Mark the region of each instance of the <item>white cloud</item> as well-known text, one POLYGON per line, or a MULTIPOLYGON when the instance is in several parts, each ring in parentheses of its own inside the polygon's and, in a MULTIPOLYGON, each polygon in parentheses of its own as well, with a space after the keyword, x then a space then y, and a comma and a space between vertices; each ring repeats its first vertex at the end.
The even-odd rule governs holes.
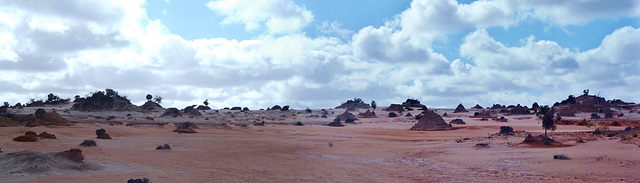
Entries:
POLYGON ((284 34, 298 32, 308 25, 314 18, 313 14, 305 8, 295 4, 290 0, 218 0, 209 2, 205 5, 212 10, 226 17, 222 22, 222 24, 240 23, 244 24, 247 31, 254 31, 258 30, 263 26, 267 26, 267 32, 273 34, 284 34))
POLYGON ((318 30, 351 37, 345 41, 329 36, 310 38, 300 31, 314 19, 312 13, 291 1, 228 1, 208 2, 208 7, 226 17, 225 23, 241 23, 250 31, 262 30, 263 26, 268 34, 284 34, 276 36, 268 35, 248 40, 233 40, 222 38, 187 40, 173 34, 159 21, 148 20, 142 1, 56 1, 54 7, 39 7, 32 1, 0 1, 0 76, 0 100, 20 102, 52 92, 67 97, 112 87, 140 104, 147 93, 164 96, 165 107, 181 107, 200 103, 208 98, 213 107, 247 106, 253 109, 265 108, 277 104, 299 108, 310 107, 332 107, 347 99, 360 96, 365 100, 376 100, 381 105, 398 102, 407 97, 418 98, 431 107, 452 107, 461 101, 465 105, 501 103, 507 104, 539 102, 549 104, 563 98, 571 92, 589 88, 593 91, 606 91, 608 96, 630 100, 640 97, 632 91, 640 89, 633 84, 640 82, 638 59, 640 32, 637 28, 625 27, 616 30, 606 37, 598 48, 582 52, 572 51, 551 40, 537 40, 532 36, 523 38, 522 44, 513 46, 496 41, 484 28, 513 26, 529 18, 538 18, 560 25, 582 23, 593 19, 638 15, 632 9, 621 13, 602 10, 594 16, 563 22, 552 17, 580 15, 576 13, 556 13, 543 18, 537 8, 551 7, 576 11, 583 10, 577 6, 588 2, 579 1, 575 4, 531 3, 524 1, 479 1, 469 4, 460 4, 454 1, 415 0, 411 7, 380 27, 369 26, 355 32, 341 29, 338 22, 324 22, 318 30), (430 47, 433 40, 446 40, 448 33, 472 29, 460 46, 460 55, 465 61, 458 59, 451 61, 430 47), (539 96, 533 92, 542 91, 543 95, 539 96), (90 12, 82 7, 93 8, 90 12))

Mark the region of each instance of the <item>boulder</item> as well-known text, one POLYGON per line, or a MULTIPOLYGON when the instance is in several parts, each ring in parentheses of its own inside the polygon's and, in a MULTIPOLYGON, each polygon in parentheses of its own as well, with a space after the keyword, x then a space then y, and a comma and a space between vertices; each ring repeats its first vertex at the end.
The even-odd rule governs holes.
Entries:
POLYGON ((484 108, 478 104, 477 104, 473 107, 471 108, 476 109, 480 109, 480 110, 484 108))
POLYGON ((600 116, 598 114, 594 113, 591 114, 591 119, 600 119, 600 116))
POLYGON ((446 123, 442 117, 433 111, 429 110, 428 110, 424 112, 422 117, 410 130, 426 131, 437 130, 448 130, 452 128, 451 125, 446 123))
POLYGON ((450 121, 450 124, 466 124, 462 119, 456 118, 458 119, 454 119, 450 121))
POLYGON ((19 172, 22 174, 43 174, 51 172, 66 171, 75 171, 98 170, 102 168, 100 166, 83 162, 84 158, 80 149, 70 149, 70 150, 59 152, 42 153, 29 150, 25 150, 11 153, 0 154, 0 165, 0 172, 4 173, 15 172, 19 172))
POLYGON ((211 110, 211 108, 207 106, 201 105, 197 107, 197 110, 211 110))
POLYGON ((97 139, 112 139, 110 135, 106 133, 106 130, 104 129, 100 129, 96 130, 97 139))
POLYGON ((466 108, 460 103, 456 108, 454 111, 454 113, 468 112, 468 110, 466 110, 466 108))
POLYGON ((503 134, 507 134, 512 135, 514 132, 513 128, 509 126, 501 126, 500 128, 500 132, 498 133, 503 134))

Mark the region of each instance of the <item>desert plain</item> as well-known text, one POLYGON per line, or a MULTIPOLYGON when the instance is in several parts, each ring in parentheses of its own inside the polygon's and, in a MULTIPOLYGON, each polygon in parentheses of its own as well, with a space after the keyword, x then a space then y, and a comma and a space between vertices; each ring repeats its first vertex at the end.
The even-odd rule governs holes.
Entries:
MULTIPOLYGON (((73 102, 65 104, 14 108, 8 110, 14 114, 32 114, 39 108, 58 113, 71 125, 49 125, 0 127, 0 167, 7 171, 0 172, 0 182, 126 182, 130 179, 148 178, 152 182, 532 182, 640 182, 640 140, 637 128, 640 115, 632 110, 612 108, 617 115, 605 120, 590 119, 591 112, 577 112, 574 116, 562 117, 566 120, 597 122, 595 128, 574 123, 558 124, 555 131, 548 130, 549 137, 564 145, 556 146, 523 142, 526 136, 544 134, 540 119, 534 114, 513 114, 496 112, 494 118, 505 117, 503 121, 475 117, 476 113, 491 109, 470 108, 465 112, 456 112, 452 109, 429 109, 441 116, 447 123, 459 118, 467 124, 452 124, 450 130, 420 131, 409 130, 418 121, 414 116, 423 112, 417 108, 401 112, 384 110, 389 106, 380 106, 374 110, 376 117, 360 117, 352 123, 343 123, 345 127, 335 127, 326 125, 348 109, 339 108, 304 110, 238 110, 222 109, 198 110, 202 116, 163 116, 165 110, 149 111, 74 111, 73 102), (19 170, 20 162, 9 163, 8 154, 26 150, 44 153, 66 151, 71 149, 80 149, 84 158, 81 162, 95 168, 76 170, 52 167, 47 171, 33 173, 19 170), (53 133, 57 139, 39 139, 34 142, 17 142, 12 139, 29 131, 53 133), (614 135, 592 133, 599 123, 621 121, 622 125, 609 125, 607 130, 620 132, 614 135), (185 122, 196 124, 195 133, 176 133, 176 127, 185 122), (96 139, 96 129, 105 129, 112 139, 96 139), (78 146, 85 139, 92 139, 98 144, 93 147, 78 146), (515 132, 508 134, 500 133, 502 125, 512 127, 515 132), (170 145, 171 150, 155 150, 164 143, 170 145), (558 154, 565 154, 570 159, 553 159, 558 154), (400 113, 397 117, 388 117, 390 112, 400 113)), ((347 111, 356 115, 371 109, 358 108, 347 111)))

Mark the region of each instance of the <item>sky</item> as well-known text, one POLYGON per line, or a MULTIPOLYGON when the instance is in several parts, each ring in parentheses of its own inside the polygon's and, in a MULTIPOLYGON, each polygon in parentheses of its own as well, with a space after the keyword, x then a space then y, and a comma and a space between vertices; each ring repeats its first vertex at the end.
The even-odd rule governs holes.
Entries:
POLYGON ((408 98, 417 99, 429 107, 453 108, 460 103, 468 107, 478 104, 485 107, 496 103, 531 105, 534 101, 547 106, 588 89, 596 96, 633 102, 640 102, 640 5, 638 0, 575 0, 569 1, 547 0, 348 0, 193 0, 187 1, 165 0, 67 0, 47 1, 25 0, 0 0, 0 102, 25 103, 32 99, 45 99, 49 92, 65 98, 111 88, 128 97, 135 104, 144 104, 146 94, 163 97, 163 107, 182 107, 201 104, 207 98, 212 108, 240 106, 258 109, 277 105, 288 105, 297 109, 334 107, 347 100, 357 97, 367 102, 374 100, 381 106, 402 102, 408 98))

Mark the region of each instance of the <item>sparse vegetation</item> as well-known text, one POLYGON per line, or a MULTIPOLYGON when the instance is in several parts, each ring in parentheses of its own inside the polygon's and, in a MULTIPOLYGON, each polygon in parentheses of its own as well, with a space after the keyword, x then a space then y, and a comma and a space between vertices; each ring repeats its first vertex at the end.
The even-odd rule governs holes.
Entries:
POLYGON ((377 107, 377 103, 373 100, 372 99, 370 106, 371 104, 371 106, 373 110, 374 112, 377 107))
POLYGON ((92 140, 88 139, 90 140, 85 140, 79 145, 81 146, 88 147, 92 147, 97 146, 97 143, 93 140, 92 140))
POLYGON ((571 159, 565 154, 557 154, 553 156, 554 159, 567 160, 571 159))
POLYGON ((153 97, 151 94, 147 94, 146 97, 147 101, 151 102, 150 101, 154 98, 153 97))
POLYGON ((542 120, 542 125, 545 130, 545 139, 548 139, 547 130, 550 130, 555 131, 556 127, 556 122, 558 122, 554 120, 554 109, 549 107, 549 106, 544 105, 546 106, 541 106, 539 111, 538 115, 542 120))

